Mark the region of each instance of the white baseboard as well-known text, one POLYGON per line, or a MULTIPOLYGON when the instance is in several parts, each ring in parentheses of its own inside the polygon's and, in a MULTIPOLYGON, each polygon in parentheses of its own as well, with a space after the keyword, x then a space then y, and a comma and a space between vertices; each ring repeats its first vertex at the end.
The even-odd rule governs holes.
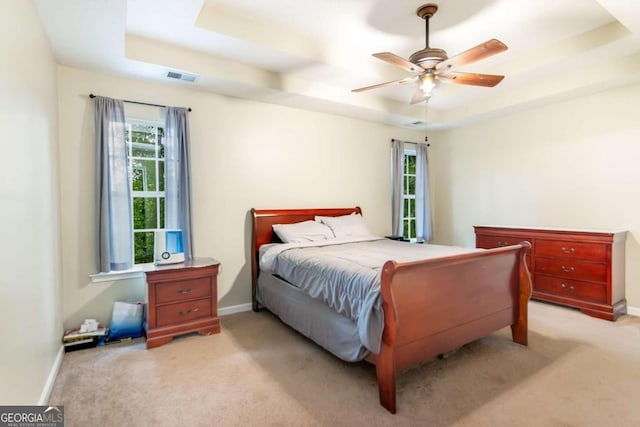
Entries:
POLYGON ((51 369, 46 382, 44 386, 39 400, 37 405, 47 405, 59 370, 63 360, 64 354, 64 346, 61 345, 53 365, 51 369))
POLYGON ((218 308, 218 312, 219 316, 223 316, 252 310, 252 304, 250 303, 247 303, 243 304, 222 308, 218 308))
POLYGON ((636 316, 640 316, 640 308, 634 307, 629 307, 628 305, 627 310, 627 314, 636 316))

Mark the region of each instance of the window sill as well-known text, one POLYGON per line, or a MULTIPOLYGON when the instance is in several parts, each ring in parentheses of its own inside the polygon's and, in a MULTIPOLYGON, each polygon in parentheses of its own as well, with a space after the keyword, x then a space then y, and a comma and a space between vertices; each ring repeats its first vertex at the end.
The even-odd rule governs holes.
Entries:
POLYGON ((109 282, 130 279, 140 278, 144 278, 147 271, 152 271, 155 267, 154 263, 149 263, 145 264, 139 264, 135 266, 131 269, 119 271, 105 272, 97 273, 89 275, 91 283, 96 283, 109 282))

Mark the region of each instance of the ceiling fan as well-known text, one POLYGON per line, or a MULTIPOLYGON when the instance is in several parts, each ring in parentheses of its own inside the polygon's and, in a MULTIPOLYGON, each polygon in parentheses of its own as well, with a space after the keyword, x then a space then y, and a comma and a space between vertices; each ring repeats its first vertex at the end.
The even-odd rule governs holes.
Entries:
POLYGON ((509 49, 506 45, 497 39, 492 39, 450 58, 444 50, 429 47, 429 20, 438 11, 438 5, 430 3, 418 8, 416 12, 419 17, 425 20, 425 27, 426 39, 425 48, 414 53, 407 60, 390 52, 376 53, 372 56, 417 75, 384 83, 373 85, 352 90, 352 92, 360 92, 408 82, 418 83, 418 87, 412 97, 411 104, 415 104, 429 99, 438 81, 458 84, 489 87, 494 87, 503 80, 504 76, 500 75, 458 72, 454 68, 476 62, 509 49))

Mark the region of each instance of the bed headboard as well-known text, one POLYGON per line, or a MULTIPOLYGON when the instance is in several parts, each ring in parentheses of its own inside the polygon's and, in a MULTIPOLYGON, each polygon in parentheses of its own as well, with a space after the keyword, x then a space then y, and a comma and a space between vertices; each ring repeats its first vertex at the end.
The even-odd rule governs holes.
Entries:
POLYGON ((253 222, 252 235, 251 255, 252 273, 252 299, 253 309, 257 312, 256 290, 257 280, 259 271, 258 260, 258 252, 261 245, 280 241, 273 232, 272 226, 275 224, 284 224, 295 223, 309 220, 313 220, 315 216, 335 216, 348 215, 354 213, 362 214, 360 207, 356 207, 352 208, 321 208, 299 209, 251 209, 253 222))

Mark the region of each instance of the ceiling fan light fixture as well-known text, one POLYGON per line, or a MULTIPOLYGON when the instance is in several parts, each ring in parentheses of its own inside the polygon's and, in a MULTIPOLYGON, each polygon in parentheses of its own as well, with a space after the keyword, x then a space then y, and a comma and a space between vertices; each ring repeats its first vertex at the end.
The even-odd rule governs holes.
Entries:
POLYGON ((428 99, 432 94, 433 89, 436 87, 436 77, 431 73, 426 73, 420 76, 420 88, 424 95, 425 99, 428 99))

